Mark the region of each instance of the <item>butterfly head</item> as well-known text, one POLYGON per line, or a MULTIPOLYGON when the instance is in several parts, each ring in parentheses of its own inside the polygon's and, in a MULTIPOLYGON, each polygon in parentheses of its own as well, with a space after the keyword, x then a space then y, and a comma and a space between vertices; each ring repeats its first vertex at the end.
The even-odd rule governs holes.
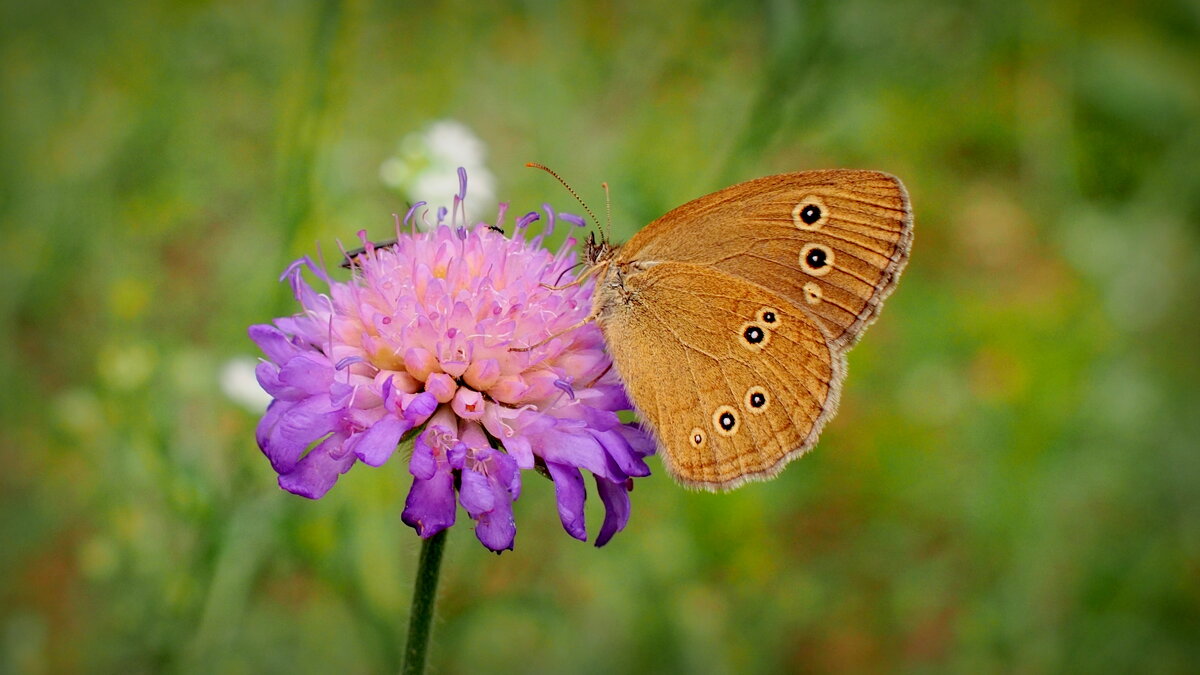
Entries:
POLYGON ((584 260, 589 267, 612 259, 615 255, 620 245, 613 245, 605 236, 597 237, 595 232, 591 232, 588 236, 584 243, 584 260))

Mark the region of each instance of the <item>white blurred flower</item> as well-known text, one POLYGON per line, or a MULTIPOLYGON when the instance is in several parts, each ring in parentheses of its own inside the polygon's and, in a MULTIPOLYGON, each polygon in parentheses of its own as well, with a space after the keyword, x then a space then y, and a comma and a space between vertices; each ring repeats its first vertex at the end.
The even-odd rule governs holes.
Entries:
MULTIPOLYGON (((380 179, 386 185, 402 194, 411 201, 430 195, 453 194, 459 191, 457 167, 464 167, 471 179, 469 196, 465 206, 467 220, 474 221, 483 216, 482 207, 494 203, 496 182, 495 177, 486 167, 486 145, 469 127, 455 120, 440 120, 432 123, 423 131, 410 133, 401 140, 397 153, 385 160, 380 167, 380 179)), ((418 219, 418 227, 424 224, 418 219)))
POLYGON ((258 362, 255 358, 242 356, 230 359, 223 364, 220 371, 219 380, 221 390, 230 399, 252 413, 261 414, 272 400, 271 396, 265 392, 259 384, 255 372, 258 362))

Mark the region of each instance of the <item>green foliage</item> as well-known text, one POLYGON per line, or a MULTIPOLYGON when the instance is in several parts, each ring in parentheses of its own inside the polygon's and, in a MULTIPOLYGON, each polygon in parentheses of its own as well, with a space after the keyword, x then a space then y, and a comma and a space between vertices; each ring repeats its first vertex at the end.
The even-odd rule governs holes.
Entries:
POLYGON ((295 308, 277 276, 289 259, 351 241, 359 228, 383 239, 405 201, 382 184, 378 169, 404 135, 442 117, 464 121, 487 143, 500 194, 522 210, 547 201, 572 209, 568 196, 524 161, 548 163, 599 204, 601 180, 611 183, 618 240, 673 206, 734 181, 780 171, 838 166, 886 169, 906 179, 917 213, 913 262, 880 321, 853 353, 844 404, 816 450, 774 481, 718 496, 685 492, 660 474, 638 484, 630 527, 599 551, 560 532, 549 482, 529 479, 517 507, 517 551, 492 557, 461 527, 450 534, 431 658, 438 672, 1189 671, 1200 659, 1200 358, 1196 346, 1200 273, 1200 17, 1191 3, 842 2, 376 3, 325 1, 314 3, 2 3, 0 11, 0 453, 0 672, 378 672, 398 669, 418 541, 399 519, 408 480, 402 461, 351 472, 319 503, 280 493, 252 438, 256 418, 222 394, 218 374, 230 359, 255 355, 244 328, 295 308))

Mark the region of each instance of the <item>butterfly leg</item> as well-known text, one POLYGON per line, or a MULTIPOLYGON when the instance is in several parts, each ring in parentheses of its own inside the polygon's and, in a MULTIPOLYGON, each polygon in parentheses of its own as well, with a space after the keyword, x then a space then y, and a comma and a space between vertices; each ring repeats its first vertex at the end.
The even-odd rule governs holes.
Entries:
POLYGON ((579 322, 563 330, 553 334, 535 344, 524 347, 510 347, 508 351, 527 352, 540 346, 556 338, 582 327, 591 322, 599 318, 599 313, 594 311, 579 322))
POLYGON ((593 265, 584 271, 580 276, 570 283, 560 286, 550 285, 543 283, 539 285, 547 290, 558 291, 574 287, 580 285, 597 272, 608 266, 608 261, 593 265))

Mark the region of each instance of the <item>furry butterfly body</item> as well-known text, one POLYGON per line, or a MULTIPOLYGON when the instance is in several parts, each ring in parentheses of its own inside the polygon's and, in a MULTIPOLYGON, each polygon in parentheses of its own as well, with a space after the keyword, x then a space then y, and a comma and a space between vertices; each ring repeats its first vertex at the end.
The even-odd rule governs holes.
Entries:
POLYGON ((587 253, 599 278, 592 308, 632 400, 657 439, 668 472, 684 485, 716 491, 775 476, 788 462, 812 448, 826 422, 835 414, 846 370, 845 354, 877 316, 908 260, 912 239, 912 215, 907 193, 898 178, 874 171, 831 170, 782 174, 741 183, 680 206, 648 225, 622 247, 592 242, 587 253))

